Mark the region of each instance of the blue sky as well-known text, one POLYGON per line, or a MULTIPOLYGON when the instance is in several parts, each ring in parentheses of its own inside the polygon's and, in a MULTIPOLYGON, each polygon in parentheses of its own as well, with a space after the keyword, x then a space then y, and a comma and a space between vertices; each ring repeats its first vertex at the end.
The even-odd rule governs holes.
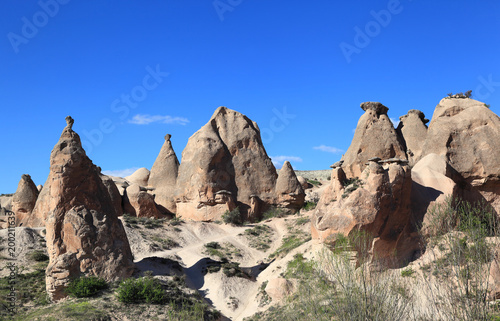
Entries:
POLYGON ((30 174, 37 184, 44 184, 48 174, 50 153, 65 125, 64 116, 71 115, 75 120, 74 130, 79 133, 90 158, 105 171, 120 171, 142 167, 151 168, 167 133, 172 134, 172 142, 179 159, 189 137, 205 124, 218 106, 225 106, 245 114, 260 125, 268 154, 278 163, 288 158, 296 169, 327 169, 349 146, 358 120, 363 112, 358 105, 364 101, 379 101, 389 107, 389 116, 396 120, 410 109, 420 109, 430 118, 436 105, 447 93, 473 90, 473 97, 491 105, 491 109, 498 114, 500 110, 500 3, 496 1, 426 1, 420 0, 348 1, 188 0, 112 1, 42 0, 38 1, 2 1, 0 5, 0 104, 2 112, 0 172, 0 193, 14 193, 22 173, 30 174))

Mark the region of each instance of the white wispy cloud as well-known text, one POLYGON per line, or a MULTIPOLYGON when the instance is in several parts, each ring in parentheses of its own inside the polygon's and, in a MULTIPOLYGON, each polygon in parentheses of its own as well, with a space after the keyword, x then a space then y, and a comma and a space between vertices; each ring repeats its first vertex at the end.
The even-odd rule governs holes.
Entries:
POLYGON ((135 114, 128 122, 132 124, 142 125, 146 125, 157 122, 159 123, 170 124, 186 125, 190 121, 186 118, 182 117, 175 117, 167 115, 159 115, 139 114, 135 114))
POLYGON ((132 168, 117 170, 105 170, 101 172, 105 175, 119 177, 123 177, 121 178, 128 176, 132 174, 137 170, 140 168, 138 167, 134 167, 132 168))
POLYGON ((322 145, 318 146, 313 147, 313 149, 323 151, 323 152, 336 153, 336 154, 343 153, 344 151, 338 148, 330 146, 322 145))
POLYGON ((287 156, 281 155, 283 156, 270 156, 271 159, 275 167, 280 168, 281 168, 284 162, 284 161, 288 161, 292 163, 295 162, 301 162, 303 161, 302 158, 295 156, 287 156))

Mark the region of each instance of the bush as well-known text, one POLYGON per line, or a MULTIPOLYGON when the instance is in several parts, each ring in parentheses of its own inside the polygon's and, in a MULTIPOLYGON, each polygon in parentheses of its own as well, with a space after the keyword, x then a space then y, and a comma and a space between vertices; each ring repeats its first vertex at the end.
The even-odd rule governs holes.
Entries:
POLYGON ((307 201, 307 202, 304 203, 303 208, 304 210, 308 211, 316 208, 317 204, 318 203, 312 202, 307 201))
POLYGON ((49 259, 49 258, 43 251, 37 250, 30 253, 29 254, 29 258, 32 260, 39 262, 48 261, 49 259))
POLYGON ((146 303, 159 304, 165 303, 166 299, 166 295, 164 290, 162 286, 158 280, 148 277, 143 278, 135 279, 132 278, 128 279, 121 282, 118 289, 117 293, 117 297, 120 302, 128 304, 146 303))
POLYGON ((105 280, 94 276, 88 277, 82 277, 72 280, 66 290, 67 293, 71 296, 79 298, 88 297, 92 297, 98 293, 102 290, 107 288, 108 286, 105 280))
POLYGON ((243 224, 243 223, 239 209, 240 208, 235 208, 235 209, 231 211, 227 211, 223 214, 222 219, 226 224, 231 224, 239 226, 243 224))

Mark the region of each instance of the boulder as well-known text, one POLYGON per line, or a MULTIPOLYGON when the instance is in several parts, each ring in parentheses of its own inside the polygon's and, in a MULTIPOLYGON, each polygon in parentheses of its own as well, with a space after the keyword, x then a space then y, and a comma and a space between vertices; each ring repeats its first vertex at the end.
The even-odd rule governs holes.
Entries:
POLYGON ((34 212, 38 210, 37 216, 42 222, 46 214, 46 238, 48 253, 50 259, 46 271, 46 285, 47 291, 52 300, 58 300, 66 296, 65 289, 72 279, 81 275, 94 275, 112 281, 128 277, 132 274, 134 268, 132 255, 124 228, 117 216, 116 210, 108 191, 101 178, 99 170, 86 155, 82 147, 79 135, 72 130, 73 119, 67 116, 67 125, 64 129, 58 142, 52 151, 50 159, 50 173, 45 185, 35 207, 34 212))
POLYGON ((165 141, 151 169, 148 185, 154 188, 155 197, 156 203, 162 207, 164 212, 176 213, 176 205, 174 197, 179 167, 179 162, 172 146, 171 140, 171 135, 167 134, 165 137, 165 141))
POLYGON ((163 216, 158 209, 156 204, 154 195, 148 193, 145 188, 142 187, 137 184, 133 184, 125 189, 124 198, 124 212, 130 215, 138 217, 150 217, 159 218, 163 216))
POLYGON ((237 206, 245 219, 252 220, 256 218, 248 216, 251 203, 251 195, 255 195, 263 202, 267 204, 274 202, 275 198, 274 192, 277 176, 276 170, 264 148, 257 124, 244 115, 240 113, 225 107, 219 107, 214 113, 209 122, 189 138, 187 145, 182 153, 182 158, 177 179, 175 197, 177 208, 177 215, 185 219, 204 221, 219 220, 225 211, 229 209, 231 203, 220 204, 216 197, 218 191, 225 190, 230 192, 232 202, 237 206))
POLYGON ((408 158, 410 162, 410 166, 412 166, 421 158, 422 152, 422 148, 425 142, 427 134, 427 128, 426 123, 430 122, 425 117, 424 113, 418 110, 413 109, 408 111, 407 115, 401 116, 399 126, 398 124, 397 131, 400 137, 402 137, 408 158))
POLYGON ((266 293, 271 297, 273 302, 281 302, 294 292, 296 286, 292 282, 284 278, 279 278, 271 279, 267 284, 265 288, 266 293))
POLYGON ((297 179, 300 184, 304 190, 308 189, 308 188, 312 187, 303 176, 297 176, 297 179))
POLYGON ((305 193, 302 186, 298 180, 294 171, 289 161, 285 161, 278 175, 276 183, 276 189, 277 203, 279 207, 284 208, 292 212, 296 212, 300 210, 304 204, 305 197, 305 193))
POLYGON ((499 214, 500 212, 500 118, 481 102, 468 98, 444 98, 437 105, 428 129, 426 141, 423 148, 425 155, 432 153, 444 156, 448 164, 452 167, 492 205, 499 214))
POLYGON ((363 102, 360 107, 366 112, 361 117, 358 122, 354 136, 350 146, 342 158, 343 163, 342 166, 347 177, 359 177, 365 167, 365 163, 372 157, 378 157, 382 159, 386 159, 396 157, 403 159, 407 159, 404 147, 401 140, 387 114, 388 108, 378 102, 363 102))
POLYGON ((138 169, 132 174, 130 175, 125 177, 126 180, 133 184, 137 184, 141 186, 148 186, 148 180, 150 175, 150 171, 146 168, 143 167, 138 169))
POLYGON ((370 254, 372 263, 397 266, 406 261, 413 256, 416 244, 409 248, 407 240, 411 237, 409 227, 412 218, 411 205, 411 172, 408 166, 395 163, 391 163, 384 166, 371 161, 359 179, 348 180, 342 168, 333 168, 330 184, 323 193, 313 215, 311 227, 312 231, 312 237, 328 243, 335 242, 339 234, 350 236, 360 232, 365 233, 369 242, 368 253, 359 253, 364 255, 370 254))
POLYGON ((23 174, 19 182, 18 187, 12 199, 12 210, 15 214, 16 218, 16 225, 21 226, 23 220, 30 216, 35 205, 39 192, 36 186, 29 175, 23 174))

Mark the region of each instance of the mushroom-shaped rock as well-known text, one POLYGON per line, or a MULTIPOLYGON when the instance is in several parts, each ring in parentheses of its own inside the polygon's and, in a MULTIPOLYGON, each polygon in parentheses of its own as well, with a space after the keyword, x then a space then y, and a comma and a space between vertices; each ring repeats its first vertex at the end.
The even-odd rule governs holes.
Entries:
POLYGON ((124 212, 133 216, 140 217, 150 217, 159 218, 162 216, 156 205, 155 200, 155 196, 147 192, 146 188, 142 187, 137 184, 133 184, 126 188, 124 195, 124 212))
POLYGON ((339 161, 338 161, 331 165, 330 168, 335 169, 333 168, 341 167, 344 162, 345 161, 341 160, 339 161))
POLYGON ((305 193, 301 185, 297 179, 296 175, 289 161, 285 161, 279 173, 278 178, 276 184, 276 190, 277 200, 278 206, 288 209, 294 212, 300 210, 304 203, 305 197, 305 193))
POLYGON ((18 184, 18 187, 12 199, 12 210, 15 214, 16 220, 16 225, 21 226, 23 221, 27 219, 27 217, 31 215, 33 209, 36 203, 37 198, 39 194, 38 190, 36 186, 29 175, 23 174, 18 184))
POLYGON ((81 145, 80 137, 70 127, 66 125, 59 140, 52 151, 50 161, 50 173, 33 211, 46 228, 46 239, 49 258, 49 263, 46 270, 46 286, 49 296, 54 300, 58 300, 66 296, 65 288, 72 279, 81 275, 94 275, 112 281, 128 277, 132 274, 134 268, 132 255, 125 231, 118 217, 113 203, 107 189, 100 178, 97 168, 87 156, 81 145))
POLYGON ((257 124, 241 113, 229 109, 225 107, 219 107, 214 113, 209 122, 191 136, 182 154, 182 158, 177 179, 175 196, 177 208, 177 215, 185 219, 200 220, 219 220, 228 207, 214 201, 215 193, 220 190, 226 190, 230 191, 235 202, 243 216, 248 216, 248 210, 250 206, 250 195, 258 195, 263 202, 269 203, 274 200, 274 191, 277 175, 275 167, 265 151, 257 124))
POLYGON ((397 133, 387 114, 388 108, 380 103, 376 102, 366 102, 361 104, 361 108, 366 112, 361 117, 358 122, 354 136, 350 146, 342 158, 344 162, 342 166, 345 172, 348 177, 359 177, 365 166, 369 158, 378 157, 385 159, 395 157, 406 159, 406 155, 402 140, 397 133))
POLYGON ((143 167, 138 169, 132 174, 124 178, 133 184, 137 184, 141 186, 148 186, 148 180, 150 175, 150 171, 146 168, 143 167))
POLYGON ((474 188, 478 190, 489 203, 500 213, 500 117, 494 113, 483 103, 473 99, 445 98, 440 101, 435 110, 429 126, 423 150, 426 155, 432 153, 444 156, 448 164, 460 173, 474 188))
POLYGON ((165 137, 165 141, 151 169, 148 185, 155 188, 156 199, 157 204, 164 208, 164 211, 174 213, 176 212, 176 205, 174 197, 179 167, 179 162, 172 146, 171 139, 171 135, 167 134, 165 137))
POLYGON ((342 168, 334 169, 329 185, 322 195, 313 215, 311 227, 313 237, 324 242, 334 242, 339 233, 347 236, 360 231, 364 231, 370 239, 370 251, 372 262, 394 265, 398 265, 412 257, 415 248, 408 247, 407 236, 412 216, 411 209, 411 173, 408 166, 402 166, 395 163, 389 164, 387 169, 383 169, 381 165, 371 161, 369 166, 363 172, 360 179, 347 181, 342 168))

